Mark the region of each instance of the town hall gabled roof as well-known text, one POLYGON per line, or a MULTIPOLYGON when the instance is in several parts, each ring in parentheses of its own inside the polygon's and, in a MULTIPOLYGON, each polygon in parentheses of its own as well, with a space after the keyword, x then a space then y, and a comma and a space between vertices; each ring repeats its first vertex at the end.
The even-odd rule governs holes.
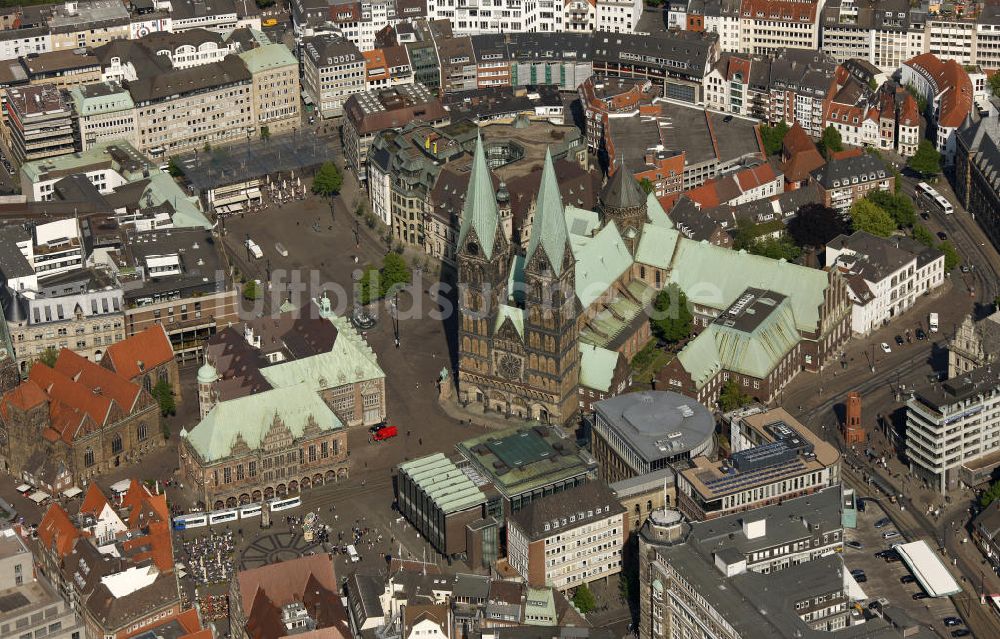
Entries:
POLYGON ((486 258, 492 259, 494 244, 499 226, 499 215, 490 170, 485 158, 482 139, 477 134, 477 138, 467 194, 465 199, 459 236, 457 246, 461 249, 470 230, 474 230, 486 258))
POLYGON ((537 197, 536 210, 531 230, 531 236, 526 254, 525 264, 529 264, 536 250, 541 246, 555 274, 560 275, 563 265, 563 258, 568 240, 568 234, 561 195, 552 161, 550 150, 546 148, 540 187, 537 197))
POLYGON ((311 385, 305 383, 287 387, 274 389, 218 403, 186 436, 190 445, 207 464, 231 456, 233 447, 240 438, 252 450, 259 449, 276 419, 280 420, 292 433, 293 438, 301 438, 312 421, 321 432, 342 429, 343 424, 311 385))

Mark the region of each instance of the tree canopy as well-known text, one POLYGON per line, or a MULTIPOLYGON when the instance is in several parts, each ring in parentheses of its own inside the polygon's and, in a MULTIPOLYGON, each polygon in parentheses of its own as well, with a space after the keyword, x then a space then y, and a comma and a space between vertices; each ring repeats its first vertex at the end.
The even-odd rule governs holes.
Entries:
POLYGON ((260 285, 254 279, 245 283, 243 287, 242 292, 244 298, 251 301, 260 299, 263 293, 260 285))
POLYGON ((312 188, 313 193, 326 197, 332 196, 340 191, 343 181, 343 177, 340 171, 333 162, 325 162, 317 171, 314 177, 312 188))
POLYGON ((907 164, 910 169, 919 174, 927 176, 941 173, 941 155, 930 141, 926 140, 922 140, 918 146, 916 153, 908 160, 907 164))
POLYGON ((946 272, 952 270, 960 265, 961 259, 954 246, 950 241, 946 240, 938 244, 937 248, 945 255, 945 268, 946 272))
POLYGON ((647 195, 655 190, 655 184, 647 177, 643 177, 639 182, 640 186, 647 195))
POLYGON ((933 247, 935 242, 933 234, 924 226, 918 223, 913 226, 912 233, 912 238, 928 247, 933 247))
POLYGON ((834 126, 830 125, 824 129, 818 146, 824 157, 829 158, 832 153, 842 151, 843 147, 842 137, 839 131, 834 126))
POLYGON ((596 598, 585 583, 577 587, 572 599, 573 603, 580 612, 585 614, 593 611, 596 607, 596 598))
POLYGON ((359 282, 359 300, 361 304, 367 304, 375 300, 383 298, 409 283, 411 279, 411 271, 402 256, 394 252, 390 252, 385 257, 381 268, 379 269, 371 265, 366 266, 359 282))
POLYGON ((988 506, 994 501, 1000 498, 1000 480, 990 485, 988 489, 983 492, 980 498, 980 505, 984 507, 984 508, 988 506))
POLYGON ((989 79, 989 84, 991 89, 994 96, 1000 97, 1000 74, 994 73, 989 79))
POLYGON ((743 392, 739 386, 734 380, 731 379, 724 384, 718 400, 718 404, 723 412, 727 412, 741 408, 751 403, 752 399, 749 395, 743 392))
POLYGON ((889 237, 896 230, 896 223, 888 213, 867 199, 855 201, 850 210, 853 227, 855 231, 865 231, 879 237, 889 237))
POLYGON ((782 148, 783 140, 789 130, 788 126, 784 121, 780 121, 775 126, 761 125, 760 130, 765 150, 768 155, 776 155, 782 152, 782 148))
POLYGON ((152 389, 152 394, 158 403, 163 416, 173 415, 176 411, 176 404, 173 391, 169 381, 165 380, 160 380, 152 389))
POLYGON ((55 366, 56 361, 58 357, 58 350, 52 346, 46 348, 43 352, 39 354, 35 361, 51 368, 55 366))
POLYGON ((171 157, 168 162, 167 170, 169 175, 172 177, 180 177, 184 175, 184 173, 182 168, 175 158, 171 157))
POLYGON ((847 220, 837 211, 820 203, 808 203, 799 208, 794 218, 787 223, 787 231, 797 246, 818 248, 823 246, 838 235, 850 233, 850 226, 847 220))
POLYGON ((911 198, 904 195, 898 195, 884 191, 876 190, 869 193, 866 198, 891 216, 898 227, 904 228, 913 226, 916 221, 916 212, 911 198))
POLYGON ((677 284, 670 284, 659 292, 654 302, 654 313, 650 320, 651 330, 658 339, 672 343, 678 342, 690 336, 693 325, 693 317, 687 297, 677 284))

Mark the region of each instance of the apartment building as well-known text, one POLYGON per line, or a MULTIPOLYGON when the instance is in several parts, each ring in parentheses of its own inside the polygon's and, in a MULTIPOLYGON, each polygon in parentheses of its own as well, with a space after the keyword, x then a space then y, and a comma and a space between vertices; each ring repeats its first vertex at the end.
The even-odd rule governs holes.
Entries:
POLYGON ((910 7, 908 0, 838 0, 827 4, 822 13, 822 49, 840 63, 853 59, 861 59, 874 65, 886 73, 892 74, 907 60, 926 51, 925 21, 926 13, 910 7))
POLYGON ((344 38, 328 35, 321 35, 303 40, 303 76, 304 86, 322 118, 336 117, 344 114, 344 104, 348 98, 365 90, 365 59, 354 43, 344 38))
POLYGON ((440 66, 440 85, 442 92, 458 92, 477 89, 478 85, 478 70, 471 38, 467 36, 457 36, 448 38, 436 38, 435 42, 440 66))
POLYGON ((625 509, 603 481, 590 481, 557 494, 536 499, 508 518, 507 531, 508 562, 533 587, 553 586, 561 591, 618 574, 622 571, 622 552, 628 536, 628 524, 625 509))
POLYGON ((139 38, 139 42, 155 54, 164 56, 169 59, 173 68, 182 69, 209 63, 222 61, 229 53, 235 53, 238 47, 235 42, 226 43, 219 32, 198 27, 177 32, 155 32, 139 38))
POLYGON ((99 81, 101 75, 101 71, 99 63, 95 56, 85 49, 54 51, 21 58, 20 64, 30 84, 51 84, 61 89, 69 89, 86 84, 99 81))
POLYGON ((902 66, 901 81, 904 86, 912 86, 917 93, 926 99, 930 116, 936 124, 936 147, 941 154, 946 165, 954 164, 957 144, 956 133, 972 110, 974 101, 973 86, 968 73, 957 59, 942 59, 933 53, 925 53, 906 61, 902 66))
POLYGON ((198 0, 169 0, 171 29, 176 33, 192 29, 206 29, 226 34, 235 28, 246 27, 261 30, 260 9, 254 3, 237 0, 214 0, 211 4, 198 0))
POLYGON ((907 456, 910 461, 910 470, 939 490, 942 495, 959 487, 965 477, 964 467, 974 466, 988 474, 997 464, 997 453, 1000 446, 1000 384, 997 372, 988 364, 943 382, 935 382, 917 390, 906 403, 907 456))
POLYGON ((708 108, 756 118, 772 124, 783 121, 790 126, 798 122, 809 135, 818 138, 824 127, 824 102, 830 89, 836 66, 834 60, 822 52, 788 49, 769 56, 749 56, 738 54, 725 54, 707 71, 703 79, 704 103, 708 108))
POLYGON ((594 22, 597 30, 615 33, 634 33, 642 15, 644 5, 641 0, 596 0, 594 22))
POLYGON ((891 319, 905 312, 923 295, 943 284, 945 279, 944 256, 941 252, 904 237, 880 238, 859 230, 849 236, 840 235, 830 241, 825 248, 825 264, 830 268, 840 269, 846 275, 852 302, 852 332, 858 335, 866 335, 888 323, 891 319))
POLYGON ((48 349, 58 350, 68 348, 92 361, 100 361, 107 347, 124 338, 124 308, 123 291, 105 276, 95 271, 77 270, 45 280, 37 291, 26 292, 0 291, 0 296, 5 296, 4 314, 11 337, 20 371, 25 375, 34 361, 48 349))
POLYGON ((39 280, 78 269, 84 264, 88 257, 89 248, 84 242, 84 237, 81 231, 79 220, 75 216, 32 225, 26 234, 17 236, 17 246, 39 280))
POLYGON ((113 141, 122 141, 135 146, 138 142, 136 132, 138 127, 135 106, 130 93, 115 82, 104 82, 80 86, 70 92, 81 151, 86 151, 98 144, 113 141))
POLYGON ((51 35, 48 29, 44 27, 33 27, 29 28, 9 29, 0 30, 0 60, 15 60, 23 56, 45 53, 52 50, 52 45, 51 35))
POLYGON ((862 199, 875 189, 890 193, 894 191, 895 177, 881 158, 870 154, 859 152, 850 156, 831 160, 813 174, 820 188, 824 205, 846 212, 854 202, 862 199))
POLYGON ((270 135, 289 132, 301 125, 299 63, 283 43, 261 45, 241 52, 237 55, 242 61, 252 78, 252 100, 251 105, 255 119, 255 135, 262 135, 265 128, 270 135))
POLYGON ((822 3, 818 0, 742 0, 741 7, 740 36, 740 52, 761 55, 773 54, 783 49, 795 49, 818 50, 820 42, 819 20, 822 3))
POLYGON ((36 575, 33 564, 33 555, 25 541, 14 528, 2 528, 0 532, 0 596, 7 603, 0 612, 0 634, 11 637, 44 636, 50 639, 81 639, 84 632, 83 624, 68 602, 64 600, 43 575, 36 575))
POLYGON ((12 87, 5 90, 4 98, 6 105, 6 133, 13 162, 18 164, 73 152, 75 147, 71 107, 64 93, 54 85, 44 84, 34 86, 12 87))
POLYGON ((32 21, 37 20, 46 25, 50 32, 52 42, 51 47, 53 51, 70 50, 82 48, 95 48, 116 39, 128 39, 130 35, 130 16, 124 4, 115 0, 67 0, 66 2, 25 8, 25 12, 31 16, 32 21))
POLYGON ((173 69, 153 75, 146 75, 125 84, 136 105, 136 115, 139 123, 137 147, 155 157, 166 157, 208 144, 215 144, 243 140, 255 134, 256 117, 254 112, 253 77, 242 60, 235 56, 229 56, 222 61, 183 69, 173 69))
POLYGON ((343 130, 345 158, 360 180, 365 182, 369 148, 376 135, 386 129, 399 128, 414 120, 434 125, 450 124, 450 117, 440 101, 423 84, 415 83, 383 90, 358 93, 349 97, 344 107, 345 119, 343 130))
POLYGON ((714 462, 702 456, 692 459, 692 466, 678 472, 677 480, 678 509, 692 521, 712 520, 736 513, 750 511, 803 495, 810 494, 840 484, 840 455, 833 446, 819 438, 783 409, 764 410, 752 408, 731 417, 729 438, 733 453, 731 458, 714 462))

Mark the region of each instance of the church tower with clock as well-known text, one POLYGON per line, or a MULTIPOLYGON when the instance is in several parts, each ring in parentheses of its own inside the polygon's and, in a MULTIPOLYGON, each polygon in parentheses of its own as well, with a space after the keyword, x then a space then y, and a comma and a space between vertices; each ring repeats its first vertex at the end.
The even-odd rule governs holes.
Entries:
POLYGON ((560 192, 550 153, 546 153, 526 255, 517 255, 502 223, 481 140, 477 142, 458 240, 457 256, 459 289, 459 396, 462 403, 482 406, 486 411, 562 425, 576 415, 579 372, 578 322, 580 311, 575 289, 575 270, 560 192))

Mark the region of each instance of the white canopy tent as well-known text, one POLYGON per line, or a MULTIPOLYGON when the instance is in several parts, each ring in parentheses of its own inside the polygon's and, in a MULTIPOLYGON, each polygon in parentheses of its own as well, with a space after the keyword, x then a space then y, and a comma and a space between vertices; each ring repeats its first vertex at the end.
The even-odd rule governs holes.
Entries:
POLYGON ((51 497, 48 493, 39 490, 31 494, 28 498, 37 504, 41 504, 51 497))

